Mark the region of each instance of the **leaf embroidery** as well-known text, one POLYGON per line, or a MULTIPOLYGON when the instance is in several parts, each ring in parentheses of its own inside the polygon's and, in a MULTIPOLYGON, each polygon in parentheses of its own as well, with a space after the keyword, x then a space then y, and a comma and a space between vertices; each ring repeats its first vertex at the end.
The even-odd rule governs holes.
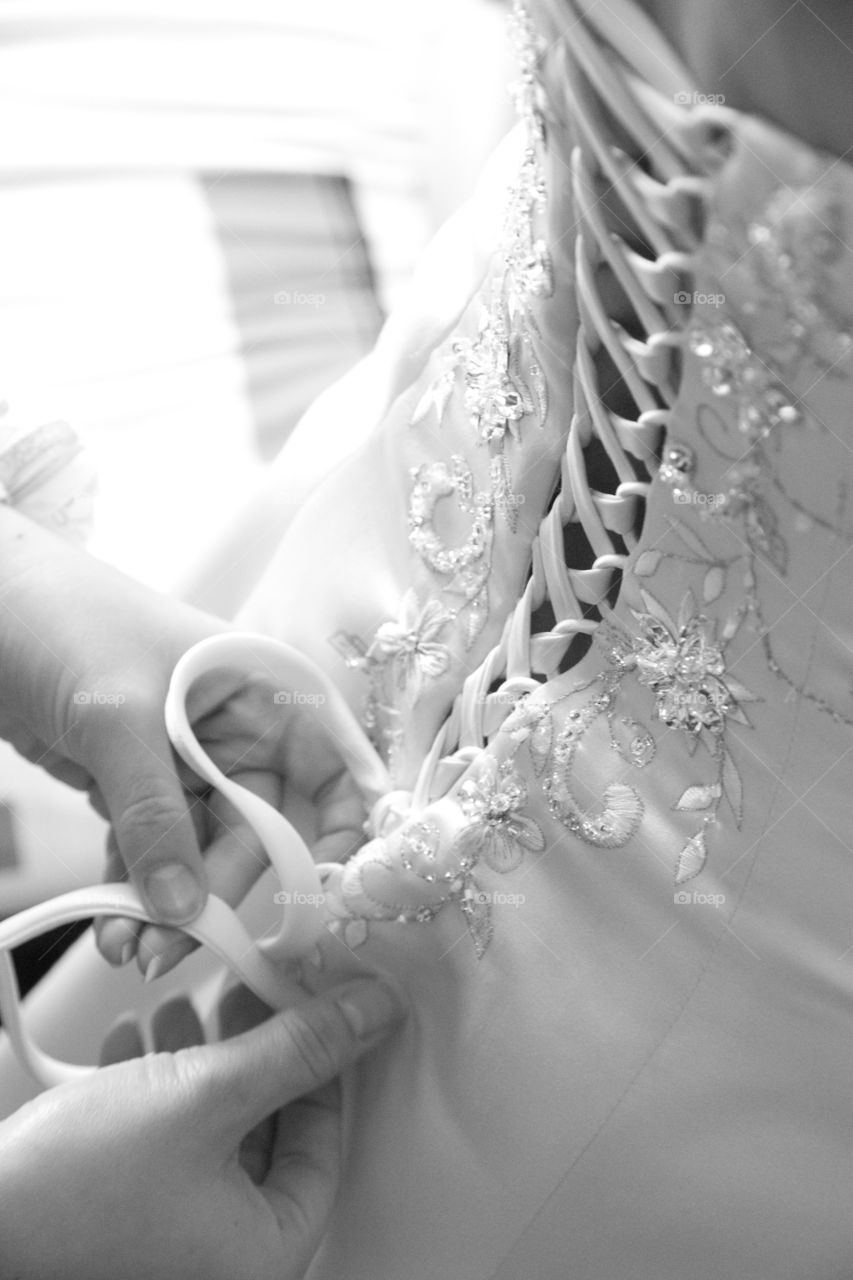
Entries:
POLYGON ((640 577, 651 576, 656 570, 662 558, 662 552, 655 550, 646 550, 638 557, 634 567, 634 575, 640 577))
POLYGON ((647 613, 652 617, 663 624, 669 631, 675 633, 676 627, 670 615, 663 605, 653 596, 643 588, 640 593, 647 613))
POLYGON ((553 736, 553 720, 549 709, 546 709, 546 713, 542 715, 532 731, 528 740, 528 747, 534 772, 538 777, 544 772, 552 746, 553 736))
POLYGON ((463 894, 460 904, 478 959, 482 959, 493 935, 490 904, 487 895, 478 889, 475 882, 471 879, 463 894))
POLYGON ((707 852, 704 831, 700 831, 690 839, 682 849, 677 862, 675 881, 677 885, 682 884, 699 874, 703 868, 707 857, 707 852))
POLYGON ((697 784, 687 788, 672 808, 681 811, 700 811, 712 808, 721 795, 721 788, 719 783, 711 784, 697 784))
POLYGON ((710 603, 717 599, 722 592, 725 582, 725 572, 721 566, 714 566, 706 573, 703 584, 703 600, 705 604, 710 603))

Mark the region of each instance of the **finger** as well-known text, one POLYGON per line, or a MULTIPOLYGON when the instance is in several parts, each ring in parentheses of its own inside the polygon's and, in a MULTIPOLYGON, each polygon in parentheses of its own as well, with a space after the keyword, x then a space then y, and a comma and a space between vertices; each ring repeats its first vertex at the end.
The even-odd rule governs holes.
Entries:
POLYGON ((275 754, 275 763, 282 777, 319 807, 323 804, 324 791, 335 786, 341 776, 349 778, 348 790, 351 800, 357 800, 361 815, 357 823, 364 821, 364 807, 356 787, 349 774, 334 739, 322 725, 317 712, 304 708, 286 708, 287 714, 275 754))
POLYGON ((278 769, 290 785, 310 800, 316 812, 316 837, 311 851, 318 862, 347 860, 364 841, 365 804, 360 792, 327 730, 321 726, 317 712, 299 708, 288 715, 275 758, 278 769))
MULTIPOLYGON (((138 945, 136 949, 137 965, 146 982, 151 982, 169 972, 200 946, 190 935, 179 930, 161 925, 151 925, 141 922, 137 925, 138 945)), ((207 796, 196 794, 190 804, 190 813, 199 847, 203 849, 210 829, 216 824, 207 796)))
MULTIPOLYGON (((102 956, 109 963, 115 966, 126 964, 136 953, 141 926, 139 922, 122 917, 100 917, 95 920, 94 927, 96 944, 102 956)), ((124 882, 127 878, 127 872, 121 860, 113 831, 109 830, 107 838, 104 883, 124 882)))
POLYGON ((207 1055, 202 1063, 187 1063, 202 1083, 196 1094, 200 1107, 220 1117, 220 1137, 226 1150, 233 1151, 251 1128, 284 1105, 330 1081, 389 1032, 405 1013, 400 995, 375 977, 353 981, 305 1001, 248 1032, 202 1051, 207 1055))
POLYGON ((295 1242, 302 1251, 306 1265, 318 1247, 336 1198, 340 1174, 341 1152, 340 1082, 333 1081, 311 1095, 292 1104, 278 1115, 275 1136, 269 1158, 269 1168, 263 1183, 262 1190, 279 1224, 283 1239, 295 1242))
MULTIPOLYGON (((205 861, 210 885, 219 896, 233 905, 239 903, 269 865, 269 860, 262 844, 251 825, 218 792, 210 796, 208 809, 218 832, 205 851, 205 861)), ((275 810, 282 811, 283 780, 270 770, 247 770, 235 770, 231 780, 270 804, 275 810)))
POLYGON ((201 1021, 193 1004, 186 996, 181 995, 166 1000, 156 1008, 152 1016, 151 1027, 152 1038, 155 1052, 175 1052, 196 1045, 204 1044, 205 1036, 201 1021))
POLYGON ((98 918, 95 925, 96 943, 101 954, 108 963, 117 967, 127 964, 137 952, 140 923, 123 917, 98 918))
POLYGON ((103 1067, 143 1056, 145 1049, 140 1027, 134 1015, 123 1015, 108 1031, 103 1041, 99 1057, 99 1065, 103 1067))
POLYGON ((343 862, 353 855, 366 839, 364 828, 366 813, 363 799, 351 774, 345 769, 319 787, 313 798, 317 811, 317 835, 312 847, 312 854, 317 862, 343 862))
POLYGON ((110 815, 121 857, 153 918, 169 925, 189 922, 201 911, 206 895, 206 877, 190 813, 176 773, 164 727, 148 708, 134 717, 114 718, 115 729, 98 734, 93 765, 110 815))
MULTIPOLYGON (((267 866, 262 847, 253 830, 230 804, 215 792, 208 797, 198 801, 194 812, 203 812, 206 818, 205 828, 218 828, 218 834, 204 849, 204 858, 209 890, 231 905, 238 905, 267 866)), ((186 935, 158 926, 142 926, 138 962, 147 981, 169 972, 199 945, 186 935)), ((277 807, 280 800, 281 782, 276 776, 267 772, 254 770, 235 774, 233 780, 277 807)))
POLYGON ((149 926, 142 924, 140 928, 139 940, 136 954, 138 967, 146 982, 152 982, 170 972, 181 962, 196 950, 200 944, 191 936, 176 929, 168 929, 162 926, 149 926))

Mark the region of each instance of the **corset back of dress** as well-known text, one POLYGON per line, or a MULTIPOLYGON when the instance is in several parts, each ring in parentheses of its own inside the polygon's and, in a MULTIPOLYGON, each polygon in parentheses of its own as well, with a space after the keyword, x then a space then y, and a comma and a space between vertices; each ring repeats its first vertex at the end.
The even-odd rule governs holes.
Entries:
MULTIPOLYGON (((658 33, 631 4, 542 0, 514 11, 520 121, 499 242, 454 320, 418 330, 384 418, 357 458, 315 494, 285 546, 287 626, 259 620, 324 660, 366 719, 399 787, 371 812, 366 843, 324 883, 332 936, 322 949, 329 965, 392 969, 410 990, 413 1011, 405 1042, 357 1074, 344 1195, 314 1275, 342 1274, 356 1245, 363 1275, 562 1278, 570 1255, 579 1274, 648 1280, 808 1274, 809 1240, 819 1238, 827 1277, 852 1246, 836 1209, 840 1155, 832 1126, 818 1126, 801 1084, 814 1069, 834 1106, 847 1097, 850 883, 845 758, 851 747, 848 438, 851 171, 762 123, 707 101, 658 33), (332 509, 343 513, 348 538, 333 557, 314 556, 332 509), (791 1139, 785 1157, 764 1151, 766 1111, 791 1139), (328 598, 302 622, 298 606, 320 578, 328 598), (375 1214, 390 1224, 388 1245, 364 1240, 375 1214), (691 1209, 705 1196, 705 1218, 697 1238, 691 1209), (726 1253, 708 1227, 726 1222, 726 1253), (804 1162, 790 1178, 789 1148, 804 1162)), ((493 186, 479 212, 493 219, 493 186)))
MULTIPOLYGON (((373 579, 355 592, 346 555, 341 557, 338 602, 334 564, 321 564, 329 588, 326 663, 340 680, 343 656, 352 698, 366 698, 366 719, 400 789, 372 818, 372 841, 346 873, 341 916, 432 920, 446 901, 469 902, 472 857, 460 852, 444 863, 433 845, 455 845, 457 818, 435 829, 421 814, 432 801, 457 805, 465 787, 478 791, 478 756, 490 743, 508 778, 517 744, 534 736, 550 810, 573 833, 604 847, 624 847, 637 832, 643 803, 632 773, 657 755, 656 776, 678 768, 678 752, 700 753, 693 783, 673 801, 690 813, 671 856, 678 885, 704 869, 709 833, 724 814, 740 828, 744 809, 743 763, 761 741, 776 779, 800 768, 790 751, 827 721, 826 762, 841 756, 853 709, 846 669, 850 629, 845 398, 851 368, 845 298, 853 300, 850 255, 845 246, 852 176, 841 166, 763 124, 705 100, 668 46, 635 8, 548 1, 537 6, 535 23, 519 4, 512 20, 521 73, 514 89, 521 123, 498 244, 458 321, 418 343, 382 427, 341 481, 319 494, 313 516, 361 491, 372 518, 349 553, 371 563, 373 579), (579 802, 573 773, 598 732, 605 738, 595 760, 621 761, 629 773, 588 782, 587 791, 605 799, 597 807, 579 802), (566 739, 569 704, 582 729, 566 739), (578 681, 589 694, 561 706, 578 681), (435 871, 422 875, 411 841, 435 871)), ((284 549, 314 572, 302 533, 284 549)), ((481 950, 491 929, 482 919, 471 928, 481 950)), ((319 655, 316 634, 292 637, 319 655)))
MULTIPOLYGON (((851 455, 848 418, 853 322, 853 265, 849 248, 853 177, 848 168, 768 126, 708 101, 658 35, 636 11, 590 6, 548 3, 540 6, 538 33, 518 19, 537 86, 525 105, 543 147, 549 198, 539 251, 547 256, 572 244, 570 284, 577 320, 530 333, 518 367, 522 378, 561 351, 556 376, 563 389, 571 362, 572 388, 555 496, 532 538, 529 579, 518 604, 508 611, 500 642, 468 680, 420 775, 419 794, 435 792, 438 760, 463 758, 490 739, 521 693, 575 666, 578 635, 597 632, 616 671, 645 663, 643 678, 657 694, 655 713, 667 725, 722 736, 727 722, 750 724, 747 703, 784 701, 788 716, 773 728, 788 731, 801 701, 839 727, 853 723, 853 690, 848 671, 853 633, 849 581, 851 455), (689 650, 693 673, 674 680, 659 667, 689 650)), ((524 412, 517 423, 519 443, 528 427, 524 412)), ((566 289, 566 275, 557 272, 552 287, 566 289)), ((560 387, 548 401, 566 403, 560 387)))
POLYGON ((367 407, 332 401, 345 421, 376 426, 304 502, 244 622, 297 645, 331 675, 367 724, 397 786, 371 809, 365 842, 343 863, 325 867, 321 908, 329 930, 302 970, 309 987, 345 970, 392 972, 411 1000, 405 1025, 345 1074, 342 1183, 310 1280, 520 1280, 836 1279, 850 1274, 850 1034, 853 891, 849 846, 850 426, 853 170, 758 121, 707 100, 658 32, 628 0, 533 0, 514 9, 520 126, 499 153, 472 208, 440 239, 402 320, 390 322, 359 384, 367 407))

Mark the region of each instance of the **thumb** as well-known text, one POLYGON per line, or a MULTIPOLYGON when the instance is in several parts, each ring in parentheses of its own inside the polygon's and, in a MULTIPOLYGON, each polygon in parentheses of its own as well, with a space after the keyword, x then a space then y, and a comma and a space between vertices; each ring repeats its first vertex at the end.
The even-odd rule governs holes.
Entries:
POLYGON ((205 1055, 197 1075, 199 1086, 197 1101, 206 1114, 219 1114, 218 1133, 230 1149, 237 1145, 251 1129, 272 1113, 332 1080, 385 1036, 404 1017, 405 1009, 401 996, 381 980, 372 977, 353 980, 300 1003, 250 1031, 213 1046, 185 1051, 190 1054, 205 1055))
POLYGON ((121 858, 151 915, 160 923, 176 925, 189 922, 202 910, 206 896, 206 877, 193 822, 175 768, 164 726, 155 719, 135 725, 118 718, 113 732, 101 735, 95 767, 99 787, 107 807, 121 858))

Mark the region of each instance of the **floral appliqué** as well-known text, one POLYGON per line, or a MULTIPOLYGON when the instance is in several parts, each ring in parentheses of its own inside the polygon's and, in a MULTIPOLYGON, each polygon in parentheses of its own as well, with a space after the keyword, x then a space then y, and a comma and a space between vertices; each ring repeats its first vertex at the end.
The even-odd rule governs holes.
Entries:
POLYGON ((534 214, 544 208, 546 189, 541 154, 545 134, 538 94, 537 70, 541 43, 523 7, 517 0, 512 13, 513 36, 521 74, 515 89, 516 103, 526 134, 526 144, 517 179, 508 190, 502 240, 495 267, 484 294, 476 338, 451 338, 440 372, 413 413, 412 426, 434 411, 440 425, 462 372, 462 402, 480 445, 490 452, 488 482, 478 487, 466 458, 456 454, 448 461, 427 461, 412 467, 408 517, 408 543, 428 570, 440 580, 435 591, 441 602, 426 603, 417 622, 411 614, 420 607, 409 592, 397 621, 383 622, 370 642, 341 632, 331 639, 349 667, 364 671, 370 680, 365 719, 392 770, 403 739, 404 711, 415 705, 427 683, 449 670, 451 649, 438 638, 447 623, 457 622, 465 649, 471 649, 487 624, 495 522, 500 514, 514 533, 523 496, 515 493, 505 446, 507 438, 519 444, 523 419, 533 416, 543 427, 547 410, 546 382, 532 343, 538 331, 530 300, 553 294, 553 275, 547 247, 534 233, 534 214), (436 507, 449 501, 470 519, 467 535, 455 545, 436 526, 436 507))
POLYGON ((397 688, 406 694, 407 701, 414 706, 420 696, 425 680, 436 678, 449 670, 451 656, 448 647, 437 640, 452 616, 436 601, 430 600, 421 609, 415 591, 409 590, 403 598, 399 620, 380 625, 366 656, 366 662, 375 669, 386 668, 397 688))
POLYGON ((635 670, 639 683, 653 689, 656 699, 655 714, 666 726, 685 730, 691 750, 702 735, 718 736, 724 733, 727 717, 749 725, 740 703, 756 700, 726 669, 723 652, 716 639, 716 623, 696 611, 693 593, 689 590, 683 598, 677 621, 673 620, 661 604, 649 592, 641 591, 645 611, 631 610, 639 631, 629 637, 609 627, 610 657, 624 671, 635 670))
MULTIPOLYGON (((499 514, 514 533, 523 496, 516 493, 506 443, 520 444, 523 421, 531 417, 543 428, 547 413, 547 385, 533 342, 540 333, 531 306, 532 299, 550 297, 554 287, 552 265, 546 244, 534 231, 534 216, 545 207, 546 186, 541 156, 545 133, 537 86, 539 39, 521 3, 514 4, 512 28, 521 74, 515 89, 516 103, 527 139, 517 179, 509 189, 501 244, 494 270, 484 293, 475 338, 453 337, 439 360, 440 370, 415 409, 411 422, 414 427, 432 413, 440 426, 462 375, 461 399, 478 444, 489 452, 489 488, 482 493, 476 519, 490 526, 499 514)), ((429 539, 438 537, 427 516, 418 510, 426 467, 415 468, 409 516, 411 545, 433 572, 445 572, 435 562, 429 539)), ((488 601, 484 586, 468 596, 470 615, 465 644, 469 647, 486 622, 488 601)), ((491 541, 480 553, 483 584, 491 569, 491 541)), ((459 489, 459 503, 465 511, 463 493, 459 489)))
POLYGON ((439 677, 449 671, 452 661, 451 649, 439 638, 456 615, 435 600, 428 600, 422 607, 414 590, 409 589, 404 596, 398 618, 381 623, 369 647, 359 637, 343 632, 337 633, 331 640, 350 669, 358 670, 367 676, 370 686, 364 702, 364 722, 380 750, 393 778, 397 769, 397 755, 402 743, 401 707, 412 709, 421 697, 426 683, 439 677))
POLYGON ((702 822, 675 855, 675 882, 680 885, 702 871, 707 855, 707 829, 715 821, 720 804, 726 800, 739 827, 743 817, 743 791, 739 771, 725 740, 729 721, 751 726, 744 706, 758 699, 726 669, 724 646, 738 628, 728 624, 719 640, 716 623, 698 611, 692 592, 685 593, 676 619, 650 591, 641 591, 643 608, 630 610, 637 627, 630 630, 611 621, 603 624, 596 638, 608 658, 609 667, 551 704, 526 700, 504 721, 502 732, 510 734, 519 745, 526 742, 535 773, 541 777, 552 815, 574 834, 595 847, 612 849, 625 846, 638 830, 644 814, 643 798, 626 773, 603 788, 601 807, 594 809, 583 803, 577 793, 573 773, 576 755, 592 725, 603 716, 608 724, 611 751, 629 769, 643 769, 656 757, 657 743, 646 727, 630 716, 620 715, 620 697, 625 681, 632 677, 653 695, 652 718, 670 730, 682 732, 688 753, 693 758, 702 743, 714 766, 711 777, 698 776, 672 803, 677 812, 703 812, 702 822), (553 711, 566 698, 589 691, 588 701, 569 710, 558 726, 553 711))
POLYGON ((461 911, 478 958, 483 956, 493 935, 492 895, 474 875, 480 864, 501 875, 517 868, 526 852, 542 852, 546 841, 539 824, 522 812, 528 801, 527 785, 510 760, 500 765, 491 756, 479 762, 460 785, 455 799, 467 823, 446 836, 428 811, 416 820, 404 821, 397 832, 373 840, 340 868, 334 868, 324 887, 332 930, 351 948, 367 940, 371 921, 430 923, 450 903, 461 911))
POLYGON ((543 834, 536 821, 520 812, 528 803, 527 785, 510 762, 505 762, 497 771, 484 764, 478 777, 465 779, 459 787, 457 799, 464 814, 471 819, 471 824, 459 837, 460 846, 499 873, 504 874, 513 870, 520 864, 525 851, 540 851, 546 846, 543 834))

